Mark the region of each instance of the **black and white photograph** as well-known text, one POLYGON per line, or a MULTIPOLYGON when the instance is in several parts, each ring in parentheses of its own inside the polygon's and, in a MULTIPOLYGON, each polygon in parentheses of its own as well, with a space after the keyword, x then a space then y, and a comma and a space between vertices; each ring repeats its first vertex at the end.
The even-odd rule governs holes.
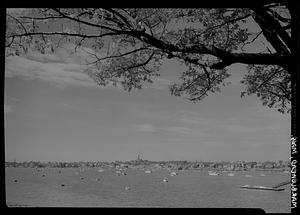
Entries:
POLYGON ((9 207, 72 207, 115 208, 205 208, 260 209, 267 213, 289 213, 297 206, 296 195, 296 161, 293 156, 297 153, 297 139, 293 135, 293 121, 296 80, 298 75, 296 55, 298 42, 294 36, 299 16, 299 5, 289 2, 263 1, 248 7, 159 8, 32 8, 6 8, 4 95, 5 204, 9 207))

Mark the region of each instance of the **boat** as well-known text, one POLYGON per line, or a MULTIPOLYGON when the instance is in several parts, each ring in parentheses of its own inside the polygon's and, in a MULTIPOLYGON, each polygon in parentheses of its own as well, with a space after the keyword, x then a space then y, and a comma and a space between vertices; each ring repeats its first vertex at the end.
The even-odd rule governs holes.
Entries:
POLYGON ((218 176, 220 174, 217 172, 209 172, 209 175, 214 176, 218 176))
POLYGON ((101 169, 98 169, 98 172, 103 172, 105 170, 101 169))
POLYGON ((175 172, 171 172, 170 174, 171 176, 175 176, 179 174, 175 172))
POLYGON ((122 173, 120 170, 117 170, 116 173, 119 177, 122 173))
POLYGON ((256 185, 253 186, 249 185, 242 185, 244 186, 240 186, 240 188, 249 189, 265 190, 276 191, 282 191, 285 189, 283 188, 278 188, 268 187, 256 185))
POLYGON ((168 182, 168 178, 164 178, 163 181, 164 182, 168 182))
POLYGON ((260 176, 267 176, 264 174, 260 174, 260 176))
POLYGON ((145 173, 149 173, 147 174, 151 173, 151 170, 146 170, 145 173))
POLYGON ((251 175, 245 175, 245 177, 254 177, 251 175))
POLYGON ((229 173, 228 176, 234 176, 234 173, 229 173))

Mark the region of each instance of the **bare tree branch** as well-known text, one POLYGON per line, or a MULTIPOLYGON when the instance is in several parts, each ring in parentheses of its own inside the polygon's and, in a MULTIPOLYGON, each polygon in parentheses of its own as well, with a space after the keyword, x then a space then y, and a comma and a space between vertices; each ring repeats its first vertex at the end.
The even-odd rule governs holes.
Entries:
MULTIPOLYGON (((279 39, 276 39, 276 34, 283 40, 287 48, 288 47, 291 51, 292 44, 293 45, 290 37, 288 34, 275 19, 270 16, 266 11, 261 8, 253 7, 252 10, 256 13, 255 20, 259 22, 258 23, 263 29, 261 30, 265 31, 267 31, 265 30, 272 31, 268 33, 267 40, 271 39, 269 40, 270 43, 277 48, 279 44, 283 44, 282 43, 279 39), (274 42, 278 43, 280 43, 276 45, 272 43, 276 43, 274 42)), ((286 52, 286 50, 281 47, 282 50, 286 52)))
POLYGON ((74 20, 73 21, 82 23, 86 25, 105 29, 115 32, 117 32, 120 30, 112 28, 105 26, 92 23, 88 22, 75 18, 68 16, 63 13, 59 10, 55 8, 52 8, 52 10, 56 11, 58 13, 63 17, 70 20, 74 20))
POLYGON ((142 63, 136 64, 132 66, 126 68, 124 68, 129 70, 137 67, 139 67, 144 66, 149 63, 153 56, 154 56, 154 52, 153 52, 146 61, 142 63))
POLYGON ((13 34, 7 37, 7 38, 16 37, 32 36, 35 35, 58 35, 69 36, 85 38, 99 38, 107 36, 118 35, 123 34, 121 33, 106 33, 97 35, 93 35, 79 34, 75 33, 59 32, 28 32, 30 33, 17 34, 13 34))
POLYGON ((125 17, 120 13, 113 9, 109 8, 103 8, 103 9, 108 11, 114 14, 120 18, 121 18, 122 21, 126 24, 128 28, 131 28, 131 25, 125 17))
POLYGON ((94 54, 93 54, 97 59, 97 60, 90 63, 88 64, 93 64, 103 60, 114 58, 122 57, 128 55, 133 54, 131 53, 140 52, 138 51, 149 49, 147 48, 143 48, 145 47, 137 49, 118 55, 113 55, 101 58, 99 58, 94 54))
POLYGON ((16 18, 12 16, 9 14, 7 14, 7 15, 16 21, 23 29, 26 34, 27 32, 27 31, 23 24, 16 18))

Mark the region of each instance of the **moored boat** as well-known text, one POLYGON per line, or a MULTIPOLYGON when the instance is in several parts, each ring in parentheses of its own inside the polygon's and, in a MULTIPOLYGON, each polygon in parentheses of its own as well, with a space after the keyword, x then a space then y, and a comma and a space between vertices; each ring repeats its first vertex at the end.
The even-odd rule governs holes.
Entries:
POLYGON ((209 172, 209 175, 214 176, 218 176, 220 174, 217 172, 209 172))
POLYGON ((179 174, 176 172, 171 172, 170 174, 171 176, 175 176, 179 174))

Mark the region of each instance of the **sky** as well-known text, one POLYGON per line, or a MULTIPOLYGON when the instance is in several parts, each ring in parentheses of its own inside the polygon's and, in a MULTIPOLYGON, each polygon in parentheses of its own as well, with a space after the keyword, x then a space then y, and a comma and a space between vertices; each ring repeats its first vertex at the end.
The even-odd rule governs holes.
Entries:
POLYGON ((167 86, 178 77, 183 68, 175 61, 169 60, 164 63, 160 71, 161 75, 152 85, 148 85, 143 89, 126 92, 119 88, 111 87, 100 87, 88 76, 82 72, 81 60, 84 56, 80 51, 70 56, 71 46, 59 49, 53 54, 44 54, 32 53, 25 57, 14 56, 6 59, 5 68, 5 85, 4 108, 5 132, 5 157, 7 161, 28 161, 32 160, 47 161, 100 161, 133 160, 137 158, 138 154, 144 159, 151 160, 231 161, 240 160, 258 161, 275 160, 288 160, 290 156, 290 115, 284 115, 272 109, 262 106, 261 102, 256 96, 239 97, 243 87, 239 81, 246 72, 245 65, 236 63, 227 69, 232 75, 229 79, 232 83, 224 88, 218 93, 211 94, 202 101, 193 103, 184 98, 171 96, 167 86))
POLYGON ((220 92, 211 94, 200 102, 193 103, 182 97, 171 96, 168 87, 172 83, 177 80, 184 68, 173 60, 166 60, 160 69, 161 76, 150 85, 145 85, 144 89, 127 92, 118 87, 100 87, 83 71, 85 59, 88 58, 85 47, 72 54, 75 45, 67 44, 61 48, 56 49, 53 54, 42 54, 35 52, 31 52, 26 56, 13 56, 6 58, 5 65, 4 112, 5 138, 5 161, 29 161, 33 160, 44 161, 99 161, 134 160, 139 155, 146 160, 232 161, 243 160, 247 161, 288 160, 290 156, 290 128, 291 116, 263 106, 260 100, 255 96, 240 97, 240 93, 245 87, 239 82, 246 73, 245 64, 234 64, 228 67, 230 85, 222 88, 220 92))

